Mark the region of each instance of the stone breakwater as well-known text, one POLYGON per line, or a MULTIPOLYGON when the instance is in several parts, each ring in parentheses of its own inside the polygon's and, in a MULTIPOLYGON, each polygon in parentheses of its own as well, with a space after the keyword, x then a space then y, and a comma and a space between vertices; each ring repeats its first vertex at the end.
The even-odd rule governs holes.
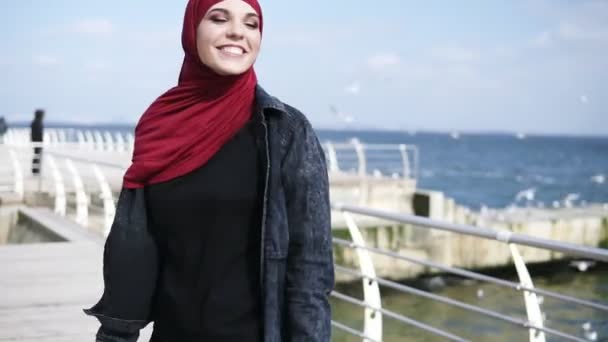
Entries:
MULTIPOLYGON (((608 205, 590 205, 585 207, 550 209, 528 208, 515 208, 475 212, 457 204, 453 199, 447 198, 440 192, 430 191, 418 191, 413 196, 411 212, 440 221, 453 223, 464 224, 507 231, 564 242, 595 247, 608 248, 608 205)), ((428 228, 379 220, 371 220, 354 215, 355 220, 360 219, 359 226, 367 246, 388 250, 410 257, 437 262, 447 266, 471 269, 480 269, 507 266, 512 265, 512 256, 506 243, 428 228)), ((404 279, 435 272, 428 268, 414 263, 403 261, 371 253, 377 276, 395 279, 404 279)), ((518 249, 526 263, 543 263, 565 258, 563 254, 535 248, 522 246, 518 249)), ((358 260, 355 250, 335 245, 334 256, 337 264, 358 270, 358 260)), ((335 219, 334 236, 347 240, 351 240, 348 230, 335 219)), ((339 271, 336 276, 338 282, 347 282, 356 279, 339 271)))

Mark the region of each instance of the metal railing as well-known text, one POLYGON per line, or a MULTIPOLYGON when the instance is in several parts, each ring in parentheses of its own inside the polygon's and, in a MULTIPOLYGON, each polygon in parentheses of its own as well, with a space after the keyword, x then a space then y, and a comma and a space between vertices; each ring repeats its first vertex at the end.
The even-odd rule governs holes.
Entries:
MULTIPOLYGON (((545 334, 573 341, 586 341, 579 337, 544 326, 537 295, 545 296, 569 303, 598 310, 608 315, 608 304, 582 299, 533 286, 522 256, 517 252, 517 246, 534 247, 603 262, 608 261, 608 250, 582 246, 501 230, 441 222, 411 215, 377 210, 338 203, 334 203, 331 208, 343 214, 348 227, 351 241, 337 238, 333 239, 334 244, 356 251, 360 269, 356 270, 339 265, 334 268, 338 271, 363 280, 363 301, 336 291, 332 292, 332 298, 362 307, 364 318, 364 328, 362 332, 337 321, 332 322, 333 327, 367 341, 382 341, 383 317, 421 329, 431 334, 455 341, 466 341, 467 339, 382 307, 379 287, 384 286, 399 291, 449 305, 529 331, 530 341, 545 341, 545 334), (392 222, 445 231, 501 242, 508 246, 515 261, 520 282, 509 281, 470 271, 377 248, 367 247, 353 214, 356 214, 392 222), (527 319, 515 317, 424 291, 376 276, 372 254, 381 255, 400 262, 409 262, 459 276, 493 284, 522 293, 525 299, 527 319)), ((45 148, 42 177, 48 183, 47 190, 54 195, 54 207, 56 214, 65 215, 69 199, 73 199, 77 219, 83 226, 87 225, 93 198, 97 198, 104 213, 104 233, 107 234, 113 214, 115 199, 110 181, 123 173, 128 164, 129 154, 115 148, 105 149, 106 144, 94 139, 105 134, 82 133, 83 137, 90 136, 91 140, 84 138, 84 142, 67 142, 60 137, 70 134, 57 132, 56 144, 41 143, 45 148), (100 151, 95 160, 89 155, 100 151), (116 156, 127 159, 116 162, 116 156), (81 148, 87 148, 90 152, 82 153, 81 148)), ((26 190, 23 169, 29 166, 33 144, 16 136, 14 130, 6 145, 14 172, 14 191, 22 196, 26 190)), ((367 145, 368 150, 381 150, 391 147, 367 145)), ((334 151, 344 147, 334 143, 334 151)))
MULTIPOLYGON (((29 130, 22 128, 8 129, 3 144, 15 154, 12 158, 14 173, 14 190, 22 199, 24 194, 25 179, 28 172, 22 172, 30 166, 32 148, 41 146, 44 150, 42 163, 46 165, 42 170, 38 185, 54 195, 54 212, 66 216, 71 208, 75 208, 75 219, 80 225, 89 226, 89 210, 97 207, 104 212, 105 230, 109 229, 114 213, 115 200, 111 191, 119 192, 122 177, 116 175, 124 172, 129 165, 132 153, 133 141, 133 134, 116 131, 87 130, 50 128, 45 130, 43 142, 34 143, 29 141, 29 130), (105 176, 112 169, 115 177, 105 176)), ((394 145, 362 144, 356 139, 347 144, 327 142, 324 146, 326 154, 334 157, 328 158, 329 172, 333 169, 340 180, 340 186, 334 187, 336 197, 357 197, 360 204, 367 204, 368 186, 367 176, 386 177, 378 168, 385 171, 399 169, 389 178, 412 179, 416 173, 417 151, 416 146, 394 145), (348 161, 348 154, 356 152, 355 160, 348 161), (356 165, 357 171, 351 174, 348 167, 356 165), (371 175, 367 174, 370 166, 376 167, 371 175), (345 168, 341 169, 337 162, 339 158, 345 168)), ((411 184, 405 191, 413 191, 415 185, 411 184)))
POLYGON ((363 143, 357 139, 352 139, 346 143, 325 142, 323 146, 326 156, 329 172, 340 173, 340 172, 363 177, 371 175, 375 177, 385 177, 411 179, 417 179, 418 175, 419 155, 417 147, 413 145, 399 144, 367 144, 363 143))
POLYGON ((102 212, 102 222, 97 224, 97 228, 107 235, 114 217, 116 196, 122 183, 122 176, 128 165, 128 154, 122 152, 121 161, 112 161, 119 153, 115 151, 103 151, 94 159, 86 155, 92 151, 83 153, 77 143, 64 143, 60 145, 46 145, 42 143, 28 143, 4 145, 8 150, 8 156, 12 165, 13 175, 13 190, 22 200, 26 192, 44 193, 50 195, 53 199, 52 207, 55 213, 62 216, 70 216, 77 223, 85 227, 92 227, 90 211, 102 212), (28 176, 33 153, 33 147, 44 147, 41 174, 34 176, 28 176))
MULTIPOLYGON (((127 152, 132 151, 133 147, 134 138, 133 134, 129 132, 101 130, 87 130, 68 128, 48 128, 44 130, 43 146, 47 147, 52 146, 58 146, 67 144, 71 145, 75 145, 80 149, 103 151, 127 152)), ((4 143, 8 145, 19 146, 26 146, 30 144, 30 133, 29 129, 21 128, 11 128, 6 133, 4 139, 4 143)))
MULTIPOLYGON (((367 176, 416 179, 418 175, 418 150, 416 146, 401 144, 366 144, 352 138, 349 142, 341 143, 327 141, 323 145, 329 172, 357 175, 363 177, 367 176)), ((132 153, 135 138, 131 132, 90 129, 90 130, 67 128, 47 128, 44 132, 43 147, 57 146, 68 146, 82 150, 124 152, 132 153)), ((30 134, 29 129, 21 128, 12 128, 7 131, 4 140, 5 144, 15 146, 30 146, 30 134)))
POLYGON ((362 337, 364 341, 382 341, 382 328, 368 318, 372 317, 377 320, 383 315, 441 337, 454 341, 466 341, 466 339, 439 328, 429 326, 421 322, 413 320, 374 304, 379 293, 364 290, 367 286, 376 289, 381 285, 403 293, 421 297, 458 308, 511 325, 517 328, 529 330, 529 340, 534 342, 546 340, 545 335, 557 337, 570 341, 588 341, 587 339, 544 326, 537 294, 600 311, 608 317, 608 304, 586 300, 536 287, 532 284, 530 276, 517 249, 517 245, 539 248, 602 262, 608 261, 608 250, 539 238, 516 233, 466 225, 447 223, 416 216, 389 212, 336 203, 332 205, 333 209, 342 213, 348 226, 352 241, 337 238, 333 239, 334 244, 357 251, 360 271, 339 265, 335 265, 335 270, 362 279, 364 288, 362 300, 358 300, 335 291, 331 294, 335 298, 364 308, 364 330, 360 331, 337 321, 335 327, 354 336, 362 337), (435 229, 492 240, 506 244, 510 248, 515 263, 521 262, 516 272, 520 278, 519 283, 509 281, 454 267, 445 266, 435 262, 407 256, 379 248, 367 247, 361 236, 352 214, 362 215, 388 221, 424 228, 435 229), (462 277, 490 283, 523 293, 528 319, 513 317, 499 312, 438 295, 376 276, 369 253, 392 258, 396 260, 418 264, 462 277))

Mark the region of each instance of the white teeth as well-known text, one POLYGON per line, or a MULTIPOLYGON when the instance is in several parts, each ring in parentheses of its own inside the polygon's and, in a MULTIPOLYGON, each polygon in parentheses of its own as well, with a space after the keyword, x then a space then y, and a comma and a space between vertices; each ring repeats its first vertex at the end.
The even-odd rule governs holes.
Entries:
POLYGON ((228 53, 237 55, 241 55, 245 52, 241 48, 232 46, 228 46, 226 47, 222 47, 222 49, 221 50, 228 53))

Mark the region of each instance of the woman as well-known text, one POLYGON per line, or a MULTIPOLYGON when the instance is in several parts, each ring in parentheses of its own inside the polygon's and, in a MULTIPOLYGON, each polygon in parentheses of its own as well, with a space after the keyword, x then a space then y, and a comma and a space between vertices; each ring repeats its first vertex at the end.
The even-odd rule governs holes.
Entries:
POLYGON ((101 324, 96 341, 136 341, 142 327, 154 320, 153 342, 220 341, 330 341, 330 311, 328 296, 334 284, 327 171, 321 147, 309 123, 300 112, 269 95, 259 86, 252 66, 259 52, 263 23, 261 9, 256 0, 190 0, 186 9, 182 37, 185 56, 178 85, 157 99, 144 114, 137 125, 133 161, 124 178, 124 186, 118 201, 116 216, 104 250, 104 293, 100 301, 85 313, 98 317, 101 324))

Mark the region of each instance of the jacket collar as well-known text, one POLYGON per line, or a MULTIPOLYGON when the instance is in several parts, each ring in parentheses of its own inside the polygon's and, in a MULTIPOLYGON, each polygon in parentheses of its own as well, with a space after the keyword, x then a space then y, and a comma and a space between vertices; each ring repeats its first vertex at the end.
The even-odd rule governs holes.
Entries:
POLYGON ((257 85, 255 91, 255 98, 256 102, 255 107, 255 113, 260 113, 264 114, 269 113, 275 113, 284 114, 287 110, 284 104, 279 100, 275 97, 269 94, 259 85, 257 85))

